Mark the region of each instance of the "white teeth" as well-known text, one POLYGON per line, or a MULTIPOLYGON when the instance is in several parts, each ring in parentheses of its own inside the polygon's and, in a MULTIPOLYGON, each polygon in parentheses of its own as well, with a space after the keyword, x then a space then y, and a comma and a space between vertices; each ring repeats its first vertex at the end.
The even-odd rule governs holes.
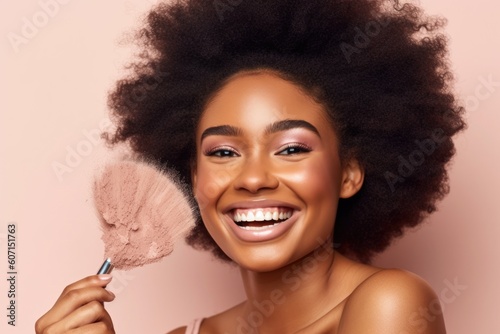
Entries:
POLYGON ((273 221, 285 220, 291 217, 294 211, 280 212, 278 210, 274 210, 263 212, 266 210, 260 209, 256 210, 245 210, 244 209, 245 213, 241 212, 235 212, 233 215, 233 220, 236 222, 252 222, 256 221, 260 222, 265 221, 270 221, 275 220, 273 221))
POLYGON ((255 226, 238 226, 241 228, 247 230, 260 230, 267 229, 273 226, 280 224, 281 223, 277 222, 271 225, 255 226))
POLYGON ((265 220, 268 221, 272 220, 272 218, 273 214, 270 212, 266 212, 265 216, 265 220))
POLYGON ((247 218, 247 222, 251 222, 255 221, 255 216, 253 212, 251 210, 249 213, 248 211, 247 218))
POLYGON ((264 221, 265 219, 264 215, 262 211, 257 211, 255 216, 255 220, 258 221, 264 221))

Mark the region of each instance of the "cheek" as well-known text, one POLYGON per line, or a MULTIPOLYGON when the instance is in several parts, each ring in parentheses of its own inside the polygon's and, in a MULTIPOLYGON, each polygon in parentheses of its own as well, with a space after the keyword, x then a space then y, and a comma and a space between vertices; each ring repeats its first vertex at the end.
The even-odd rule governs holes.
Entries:
POLYGON ((210 168, 200 162, 196 171, 196 183, 194 187, 194 193, 201 212, 208 205, 216 200, 227 187, 231 180, 231 175, 228 169, 223 167, 218 166, 210 168))
POLYGON ((310 204, 318 203, 334 199, 338 200, 340 190, 339 186, 341 182, 339 169, 335 164, 326 162, 323 160, 318 159, 296 167, 282 174, 283 181, 294 187, 296 193, 306 201, 311 202, 310 204))
POLYGON ((304 244, 310 244, 317 245, 318 238, 323 240, 331 236, 333 230, 339 198, 341 178, 341 174, 338 167, 333 163, 326 162, 322 159, 310 163, 294 173, 290 173, 287 179, 285 175, 283 181, 288 183, 288 187, 301 199, 306 207, 306 221, 313 224, 306 227, 309 231, 307 236, 302 236, 304 244))
POLYGON ((339 197, 340 191, 340 176, 337 177, 334 171, 330 169, 326 169, 325 166, 319 166, 316 173, 312 173, 311 177, 308 182, 315 191, 316 195, 328 199, 334 199, 336 203, 339 197))

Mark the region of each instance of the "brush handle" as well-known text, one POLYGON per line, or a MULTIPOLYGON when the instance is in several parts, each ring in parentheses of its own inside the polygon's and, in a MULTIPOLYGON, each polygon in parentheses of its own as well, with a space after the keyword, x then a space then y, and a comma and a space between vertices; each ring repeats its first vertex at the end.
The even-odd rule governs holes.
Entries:
POLYGON ((104 262, 100 268, 97 273, 97 275, 104 274, 108 274, 112 271, 113 267, 112 263, 110 258, 107 258, 104 262))

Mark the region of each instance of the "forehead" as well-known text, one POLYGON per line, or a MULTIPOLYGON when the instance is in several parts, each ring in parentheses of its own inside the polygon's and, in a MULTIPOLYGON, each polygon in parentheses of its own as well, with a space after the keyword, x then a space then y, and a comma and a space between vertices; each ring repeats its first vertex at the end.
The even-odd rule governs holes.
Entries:
POLYGON ((253 128, 258 129, 277 121, 285 119, 298 119, 305 120, 325 130, 330 129, 330 120, 322 105, 317 102, 301 87, 272 73, 263 72, 255 73, 239 73, 230 78, 226 83, 209 102, 202 114, 198 128, 198 134, 205 128, 225 124, 234 124, 244 128, 253 128))

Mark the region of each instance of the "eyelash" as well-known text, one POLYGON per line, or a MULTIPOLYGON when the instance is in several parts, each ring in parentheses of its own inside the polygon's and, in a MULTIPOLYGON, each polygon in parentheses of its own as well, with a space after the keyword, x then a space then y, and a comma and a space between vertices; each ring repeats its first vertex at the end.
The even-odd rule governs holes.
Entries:
MULTIPOLYGON (((312 149, 306 145, 297 143, 292 143, 287 145, 283 148, 274 155, 294 155, 303 153, 307 153, 312 151, 312 149), (291 152, 287 154, 282 153, 288 150, 292 150, 292 149, 297 151, 291 152)), ((205 153, 206 156, 216 156, 220 158, 224 158, 238 156, 240 155, 233 149, 229 147, 217 147, 207 150, 205 153), (222 152, 228 153, 230 154, 222 154, 222 152)))
POLYGON ((311 148, 306 145, 297 143, 286 144, 285 148, 276 153, 276 155, 282 155, 284 154, 280 154, 287 150, 294 149, 298 150, 298 152, 294 152, 286 154, 287 155, 293 155, 298 154, 311 152, 312 150, 311 148))
POLYGON ((206 151, 205 154, 207 156, 216 156, 221 158, 237 156, 238 154, 234 149, 227 147, 216 147, 206 151), (230 152, 230 155, 225 155, 219 154, 222 152, 230 152))

